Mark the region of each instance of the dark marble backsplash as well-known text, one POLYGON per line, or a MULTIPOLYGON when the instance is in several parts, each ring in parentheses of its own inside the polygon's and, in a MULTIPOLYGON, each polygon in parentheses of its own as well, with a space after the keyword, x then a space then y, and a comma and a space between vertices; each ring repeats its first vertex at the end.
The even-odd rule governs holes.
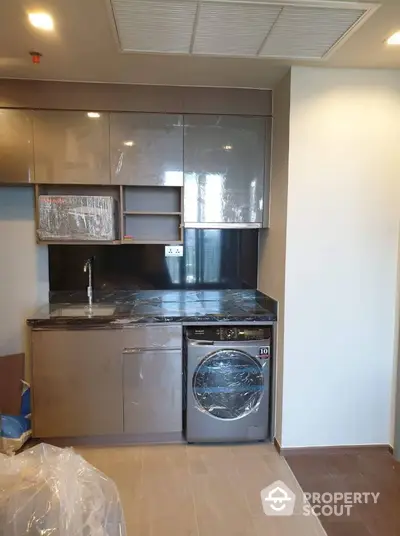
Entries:
POLYGON ((212 289, 255 289, 257 285, 258 239, 258 230, 252 229, 233 230, 199 229, 186 229, 184 239, 184 256, 165 258, 165 245, 127 245, 119 246, 97 245, 53 245, 49 246, 49 263, 50 291, 73 291, 85 290, 87 283, 87 275, 83 271, 84 260, 94 255, 93 287, 97 291, 183 289, 203 290, 212 289))

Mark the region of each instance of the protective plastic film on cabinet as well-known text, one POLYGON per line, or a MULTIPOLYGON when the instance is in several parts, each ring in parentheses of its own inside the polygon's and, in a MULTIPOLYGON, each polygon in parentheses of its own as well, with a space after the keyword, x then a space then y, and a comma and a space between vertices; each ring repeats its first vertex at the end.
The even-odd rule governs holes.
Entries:
POLYGON ((41 535, 62 536, 126 536, 124 517, 117 489, 113 481, 102 474, 71 449, 62 449, 45 444, 41 444, 14 457, 0 456, 0 536, 37 536, 41 535))
POLYGON ((123 390, 124 412, 124 431, 133 434, 159 434, 182 433, 182 328, 178 325, 149 326, 126 327, 122 334, 124 346, 123 355, 123 390))
POLYGON ((265 117, 257 117, 185 115, 184 190, 184 219, 186 227, 216 227, 220 228, 251 227, 262 227, 264 219, 264 202, 266 163, 266 133, 269 123, 265 117))
POLYGON ((39 217, 37 234, 40 240, 86 240, 109 241, 115 240, 117 235, 115 211, 115 201, 113 197, 109 196, 60 195, 40 195, 38 201, 39 217))
POLYGON ((249 414, 258 411, 264 391, 264 380, 262 367, 255 359, 241 351, 227 349, 211 354, 200 363, 194 373, 192 383, 193 395, 197 409, 214 417, 225 420, 231 420, 244 417, 249 414))
POLYGON ((183 186, 183 120, 182 115, 145 113, 110 113, 110 144, 112 184, 150 186, 183 186))

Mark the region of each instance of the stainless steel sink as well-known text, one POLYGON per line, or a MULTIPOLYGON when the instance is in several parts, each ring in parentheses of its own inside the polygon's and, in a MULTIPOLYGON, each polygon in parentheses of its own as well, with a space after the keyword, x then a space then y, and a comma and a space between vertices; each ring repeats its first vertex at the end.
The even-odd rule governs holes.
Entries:
POLYGON ((110 316, 114 314, 116 307, 113 305, 106 305, 96 304, 91 307, 87 305, 79 305, 63 306, 56 310, 51 313, 51 317, 89 317, 106 316, 110 316))

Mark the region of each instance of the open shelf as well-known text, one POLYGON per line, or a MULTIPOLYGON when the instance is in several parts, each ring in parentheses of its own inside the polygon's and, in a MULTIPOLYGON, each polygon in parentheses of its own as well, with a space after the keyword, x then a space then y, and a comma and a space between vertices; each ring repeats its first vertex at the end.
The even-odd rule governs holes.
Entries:
POLYGON ((153 211, 155 212, 149 211, 124 211, 123 214, 126 215, 151 215, 155 216, 172 215, 181 216, 182 212, 169 212, 153 211))
POLYGON ((108 245, 112 246, 121 244, 121 240, 108 241, 96 240, 64 240, 60 239, 48 240, 40 240, 38 237, 36 241, 38 245, 108 245))
POLYGON ((83 196, 111 196, 115 201, 115 226, 116 232, 114 240, 94 240, 92 235, 87 240, 77 236, 74 240, 45 236, 41 239, 37 235, 36 240, 38 244, 45 245, 61 244, 66 245, 90 245, 147 244, 183 244, 183 189, 179 186, 157 186, 73 185, 41 184, 35 186, 36 222, 36 229, 39 229, 39 195, 60 196, 66 195, 83 196))
POLYGON ((181 187, 153 186, 122 186, 121 191, 122 210, 121 214, 122 244, 183 244, 182 213, 183 196, 181 187))
POLYGON ((178 245, 183 244, 183 241, 179 240, 180 241, 157 240, 143 240, 127 239, 123 239, 120 243, 124 245, 129 244, 157 244, 174 245, 178 245))
POLYGON ((111 185, 70 185, 48 184, 35 184, 35 206, 36 242, 41 245, 52 245, 56 244, 69 245, 120 245, 120 187, 111 185), (73 211, 68 211, 68 205, 71 201, 66 201, 63 196, 91 196, 110 198, 114 199, 113 206, 106 200, 99 206, 97 214, 93 210, 93 206, 89 203, 81 206, 73 204, 73 211), (41 196, 51 196, 54 208, 43 208, 44 212, 41 214, 40 205, 41 196), (54 225, 50 230, 46 218, 55 218, 63 231, 57 237, 53 231, 54 225), (84 221, 91 221, 92 236, 83 237, 84 221), (98 232, 101 228, 101 217, 107 217, 107 231, 101 236, 98 232), (54 207, 62 204, 67 207, 64 212, 54 207), (112 216, 113 222, 109 216, 110 212, 108 208, 113 211, 112 216), (89 216, 84 215, 91 214, 91 220, 88 220, 89 216), (67 218, 75 218, 70 222, 67 218), (96 240, 97 235, 102 239, 96 240), (70 216, 75 212, 77 216, 70 216), (79 217, 79 227, 77 222, 79 217))
POLYGON ((162 243, 168 243, 178 241, 181 239, 180 233, 180 216, 172 215, 149 215, 137 214, 135 215, 126 215, 125 220, 123 239, 125 241, 128 237, 132 237, 132 241, 159 241, 162 243))
POLYGON ((174 213, 181 212, 181 187, 153 186, 153 187, 131 186, 133 187, 125 186, 124 189, 123 212, 158 213, 156 212, 174 213))

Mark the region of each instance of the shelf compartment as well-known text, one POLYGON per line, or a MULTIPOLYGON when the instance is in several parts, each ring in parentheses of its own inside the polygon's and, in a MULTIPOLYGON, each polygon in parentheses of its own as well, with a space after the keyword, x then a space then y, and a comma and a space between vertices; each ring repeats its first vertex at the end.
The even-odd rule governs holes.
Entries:
POLYGON ((170 245, 179 245, 183 244, 183 241, 179 240, 178 241, 158 240, 139 240, 129 239, 125 239, 121 241, 122 246, 123 245, 137 245, 139 244, 143 245, 158 244, 163 245, 161 244, 170 245))
POLYGON ((109 241, 93 240, 66 240, 58 239, 50 240, 48 239, 44 240, 40 240, 38 237, 36 243, 39 245, 83 245, 87 246, 88 245, 108 245, 113 246, 122 244, 120 240, 109 241))
POLYGON ((124 188, 124 200, 123 209, 124 213, 180 213, 182 209, 181 206, 181 187, 153 187, 129 186, 124 188))
POLYGON ((180 216, 183 214, 180 212, 171 212, 151 211, 124 211, 123 214, 126 215, 151 215, 155 216, 170 215, 180 216))
POLYGON ((181 239, 180 216, 168 214, 169 215, 131 214, 125 214, 125 225, 123 239, 123 243, 175 243, 181 243, 181 239))
MULTIPOLYGON (((36 230, 36 239, 37 243, 42 245, 57 244, 103 244, 116 245, 120 243, 120 223, 119 218, 120 208, 120 192, 119 187, 111 186, 85 185, 65 185, 37 184, 35 187, 35 208, 36 230), (56 230, 54 227, 54 233, 48 230, 46 226, 41 225, 41 217, 40 202, 41 196, 49 197, 49 203, 53 197, 55 202, 61 202, 63 200, 67 210, 66 214, 71 214, 68 210, 68 197, 72 196, 77 197, 96 197, 111 198, 114 200, 113 213, 113 218, 114 222, 109 224, 113 226, 113 237, 101 237, 91 236, 83 237, 81 232, 82 228, 81 222, 85 220, 79 220, 81 224, 76 227, 73 224, 71 228, 77 231, 69 234, 77 236, 56 236, 56 230)), ((68 228, 70 216, 62 214, 57 220, 63 231, 68 228)), ((92 215, 94 229, 97 229, 97 225, 101 225, 101 211, 99 211, 100 216, 92 215)), ((90 206, 83 203, 82 214, 85 214, 85 207, 90 206)), ((49 207, 49 218, 54 211, 49 207)), ((79 207, 79 203, 76 210, 78 215, 80 214, 79 207)))

